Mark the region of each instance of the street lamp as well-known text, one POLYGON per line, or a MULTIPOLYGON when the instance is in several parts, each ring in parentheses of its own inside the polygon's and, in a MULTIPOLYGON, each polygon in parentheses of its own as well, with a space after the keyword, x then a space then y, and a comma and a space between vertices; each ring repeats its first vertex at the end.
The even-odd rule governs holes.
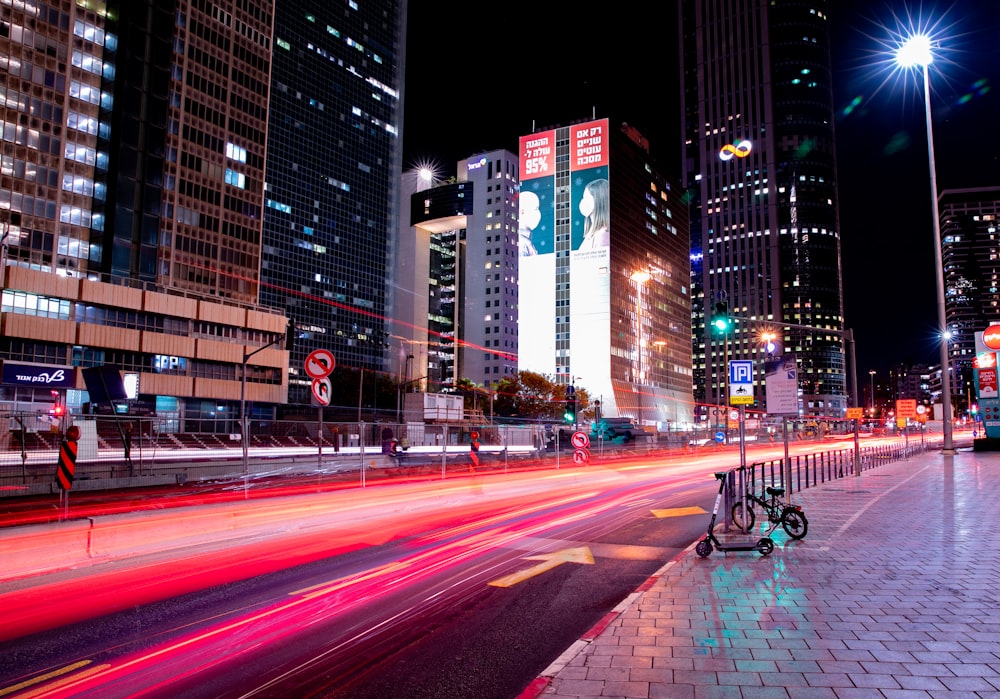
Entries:
POLYGON ((929 65, 933 59, 933 43, 929 35, 918 33, 905 38, 894 53, 897 66, 906 69, 919 66, 922 73, 930 180, 938 314, 938 323, 940 327, 940 354, 942 398, 943 453, 954 453, 952 425, 951 388, 948 345, 949 335, 947 324, 943 259, 933 138, 929 72, 929 65))
POLYGON ((875 403, 875 384, 874 379, 876 372, 875 370, 869 370, 871 381, 871 409, 870 414, 874 420, 876 412, 875 403))

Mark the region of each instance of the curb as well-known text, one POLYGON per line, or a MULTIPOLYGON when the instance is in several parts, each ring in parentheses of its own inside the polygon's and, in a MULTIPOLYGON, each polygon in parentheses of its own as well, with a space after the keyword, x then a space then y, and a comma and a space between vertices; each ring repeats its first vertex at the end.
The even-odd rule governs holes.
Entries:
POLYGON ((543 694, 554 678, 574 659, 605 631, 616 619, 622 615, 666 574, 668 570, 674 566, 684 557, 692 553, 700 540, 698 539, 671 559, 642 583, 635 591, 631 593, 576 641, 554 661, 518 695, 516 699, 535 699, 543 694))

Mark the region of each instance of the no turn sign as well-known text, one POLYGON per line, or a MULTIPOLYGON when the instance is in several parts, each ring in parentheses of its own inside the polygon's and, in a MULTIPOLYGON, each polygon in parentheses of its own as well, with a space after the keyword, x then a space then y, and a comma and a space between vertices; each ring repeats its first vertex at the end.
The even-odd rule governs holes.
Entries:
POLYGON ((307 375, 313 379, 323 379, 331 374, 335 366, 335 361, 334 356, 331 351, 324 349, 317 349, 310 353, 307 357, 304 364, 304 369, 307 375))

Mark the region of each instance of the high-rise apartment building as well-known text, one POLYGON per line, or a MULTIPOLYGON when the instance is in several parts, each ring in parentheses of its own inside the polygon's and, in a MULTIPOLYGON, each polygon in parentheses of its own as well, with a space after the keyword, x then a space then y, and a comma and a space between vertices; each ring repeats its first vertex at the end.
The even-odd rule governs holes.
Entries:
POLYGON ((339 4, 313 0, 275 2, 274 33, 261 274, 261 303, 283 309, 296 325, 297 338, 290 365, 289 403, 309 403, 311 382, 302 369, 305 356, 314 349, 330 349, 339 365, 383 371, 387 352, 394 346, 388 337, 386 317, 392 313, 388 280, 400 252, 392 246, 396 224, 401 153, 402 85, 406 2, 392 0, 339 4))
POLYGON ((973 378, 973 360, 976 355, 975 333, 984 331, 990 324, 1000 323, 1000 186, 944 190, 939 196, 942 243, 942 254, 946 291, 945 298, 947 326, 952 335, 949 341, 949 363, 952 369, 951 389, 961 414, 968 410, 969 402, 974 399, 973 378))
POLYGON ((467 222, 464 248, 462 312, 461 316, 459 356, 460 378, 467 378, 477 385, 489 388, 501 379, 510 378, 517 371, 518 330, 518 157, 508 151, 495 151, 474 156, 459 162, 457 168, 457 179, 473 184, 473 206, 467 222))
POLYGON ((404 190, 411 198, 407 221, 401 222, 399 237, 400 256, 394 280, 396 314, 389 343, 395 358, 390 367, 407 381, 418 382, 433 393, 464 378, 487 389, 516 372, 518 341, 518 249, 517 222, 518 158, 512 153, 501 150, 475 155, 458 162, 456 178, 446 183, 420 178, 418 173, 407 173, 404 190))
POLYGON ((257 305, 273 8, 270 0, 152 2, 65 0, 51 3, 5 3, 0 26, 0 107, 3 124, 0 176, 0 222, 3 226, 2 315, 3 410, 32 411, 53 400, 50 388, 66 397, 72 409, 85 399, 81 368, 109 365, 139 376, 136 409, 171 419, 168 430, 239 433, 238 414, 242 396, 271 411, 286 398, 288 356, 280 347, 287 323, 283 314, 257 305), (241 393, 242 371, 248 375, 245 393, 241 393))
MULTIPOLYGON (((781 353, 797 357, 801 413, 808 415, 844 416, 847 396, 836 167, 828 18, 829 1, 802 3, 795 0, 683 0, 680 4, 685 185, 691 197, 691 241, 695 399, 713 405, 727 402, 726 360, 753 359, 759 371, 765 354, 762 332, 775 332, 781 353), (727 313, 732 321, 729 331, 717 332, 711 326, 715 312, 727 313)), ((757 384, 757 408, 765 408, 761 384, 757 384)))
POLYGON ((612 129, 606 118, 544 130, 520 137, 519 256, 519 325, 518 368, 546 375, 559 383, 585 387, 592 399, 600 400, 604 416, 623 416, 663 427, 688 426, 692 421, 690 342, 691 305, 687 203, 681 191, 658 168, 642 135, 626 125, 612 129))

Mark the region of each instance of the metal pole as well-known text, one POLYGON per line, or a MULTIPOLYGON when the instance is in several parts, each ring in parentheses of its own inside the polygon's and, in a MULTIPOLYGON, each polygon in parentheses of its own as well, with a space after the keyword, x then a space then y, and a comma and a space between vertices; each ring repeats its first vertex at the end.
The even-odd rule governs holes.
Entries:
POLYGON ((249 469, 248 460, 248 434, 246 412, 246 401, 245 397, 246 389, 246 377, 249 355, 244 353, 242 364, 241 383, 240 412, 241 434, 242 462, 244 482, 244 494, 245 500, 248 496, 249 469))
POLYGON ((874 379, 876 372, 875 370, 868 370, 871 378, 871 416, 874 421, 875 415, 875 383, 874 379))
POLYGON ((790 495, 792 490, 791 465, 789 451, 788 420, 787 416, 782 416, 782 425, 784 452, 784 485, 786 492, 790 495))
POLYGON ((946 454, 954 454, 952 422, 951 389, 948 342, 948 336, 943 259, 935 159, 933 140, 931 100, 928 65, 925 61, 922 67, 925 104, 928 154, 929 162, 933 227, 937 299, 938 321, 940 328, 940 360, 941 368, 943 440, 942 452, 946 454))
MULTIPOLYGON (((358 411, 358 422, 361 423, 362 421, 362 404, 364 376, 364 369, 365 368, 361 367, 360 372, 359 392, 358 411)), ((360 436, 359 439, 360 442, 360 436)))

